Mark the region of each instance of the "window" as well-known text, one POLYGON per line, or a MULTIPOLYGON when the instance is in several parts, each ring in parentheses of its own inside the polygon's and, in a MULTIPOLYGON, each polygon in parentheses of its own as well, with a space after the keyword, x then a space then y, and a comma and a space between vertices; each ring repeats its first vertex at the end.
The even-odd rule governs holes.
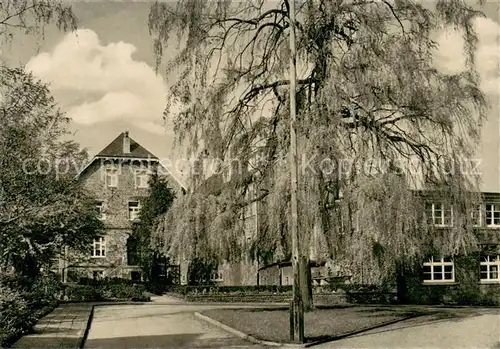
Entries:
POLYGON ((146 170, 136 170, 135 173, 135 184, 136 188, 148 188, 149 186, 148 182, 149 180, 149 172, 146 170))
POLYGON ((114 168, 107 168, 105 171, 105 182, 108 187, 117 187, 118 185, 118 169, 114 168))
POLYGON ((482 218, 481 205, 478 205, 472 209, 471 214, 472 225, 475 227, 480 227, 482 224, 482 218))
POLYGON ((490 227, 493 226, 500 226, 500 204, 486 204, 486 212, 485 217, 486 225, 490 227))
POLYGON ((220 271, 216 272, 215 272, 211 274, 211 281, 223 281, 223 279, 222 272, 220 271))
POLYGON ((481 257, 480 268, 480 272, 481 282, 500 282, 500 276, 499 272, 500 264, 500 256, 496 255, 485 255, 481 257))
POLYGON ((104 274, 105 273, 101 270, 97 271, 93 271, 93 279, 94 279, 98 280, 103 278, 104 274))
POLYGON ((140 207, 140 203, 137 201, 133 201, 128 203, 129 213, 129 219, 133 221, 137 220, 139 219, 140 207))
POLYGON ((433 257, 423 264, 424 279, 424 283, 443 282, 454 282, 455 278, 454 273, 454 264, 452 260, 448 258, 437 258, 439 259, 433 257))
POLYGON ((138 271, 131 271, 131 281, 133 281, 137 282, 141 281, 142 277, 140 272, 138 271))
POLYGON ((128 265, 138 265, 139 263, 138 243, 136 238, 132 236, 130 236, 127 240, 127 261, 128 265))
POLYGON ((97 203, 96 201, 95 208, 98 215, 101 220, 105 220, 106 219, 106 215, 104 211, 104 203, 102 201, 98 201, 97 203))
POLYGON ((92 257, 105 257, 106 253, 106 244, 105 239, 104 237, 100 237, 96 239, 94 239, 92 251, 92 257))
POLYGON ((435 203, 431 204, 426 204, 426 210, 427 220, 429 225, 439 226, 443 227, 448 226, 452 226, 453 216, 453 211, 451 205, 446 205, 442 203, 435 203))

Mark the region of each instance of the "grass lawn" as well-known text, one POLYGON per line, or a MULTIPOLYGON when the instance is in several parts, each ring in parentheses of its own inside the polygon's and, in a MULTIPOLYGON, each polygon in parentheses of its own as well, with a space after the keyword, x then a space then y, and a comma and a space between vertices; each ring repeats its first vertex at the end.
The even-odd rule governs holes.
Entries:
MULTIPOLYGON (((306 342, 312 342, 332 337, 339 336, 366 329, 392 321, 403 319, 410 316, 417 316, 423 313, 416 310, 386 307, 363 307, 353 306, 351 307, 321 308, 305 314, 305 334, 306 342)), ((286 343, 289 342, 289 309, 221 309, 204 311, 203 314, 240 331, 262 340, 286 343)))

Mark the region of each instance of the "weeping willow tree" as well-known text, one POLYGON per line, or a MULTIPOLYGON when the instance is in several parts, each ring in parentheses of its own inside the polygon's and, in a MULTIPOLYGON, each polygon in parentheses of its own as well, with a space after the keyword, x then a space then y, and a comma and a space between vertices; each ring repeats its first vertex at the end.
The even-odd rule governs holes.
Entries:
MULTIPOLYGON (((353 268, 364 261, 372 265, 375 280, 384 280, 432 250, 453 254, 474 249, 475 239, 466 213, 477 200, 477 179, 458 168, 449 174, 443 166, 459 164, 473 155, 487 104, 479 86, 474 57, 477 40, 471 21, 478 13, 461 0, 437 0, 429 7, 415 0, 335 0, 310 0, 297 2, 297 128, 299 156, 299 231, 303 257, 307 257, 309 245, 317 243, 326 257, 349 261, 353 268), (438 71, 432 59, 437 46, 433 38, 438 31, 450 25, 463 33, 466 68, 456 75, 438 71), (428 227, 422 199, 414 190, 423 188, 437 192, 439 200, 454 203, 460 210, 450 234, 441 234, 428 227), (319 226, 322 234, 315 236, 311 233, 319 226)), ((167 63, 167 73, 174 77, 164 117, 173 120, 179 143, 201 158, 221 159, 226 165, 236 158, 244 170, 209 195, 195 192, 178 200, 166 216, 157 233, 171 252, 183 253, 191 258, 205 255, 228 260, 246 250, 260 257, 281 253, 285 258, 290 256, 289 219, 290 215, 289 138, 289 1, 213 1, 181 0, 175 3, 156 3, 151 7, 149 22, 159 67, 165 52, 177 52, 167 63), (262 226, 250 247, 243 241, 239 211, 256 199, 263 205, 262 226), (250 184, 254 185, 254 195, 246 195, 250 184)))

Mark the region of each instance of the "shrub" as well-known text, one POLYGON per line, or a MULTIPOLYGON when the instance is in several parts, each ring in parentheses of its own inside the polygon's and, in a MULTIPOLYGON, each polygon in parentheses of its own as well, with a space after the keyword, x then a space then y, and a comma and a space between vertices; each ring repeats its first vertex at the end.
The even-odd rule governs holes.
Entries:
POLYGON ((102 298, 107 299, 124 299, 136 301, 144 301, 149 300, 145 293, 146 291, 144 285, 132 285, 125 283, 110 283, 98 286, 101 291, 102 298))
POLYGON ((183 296, 192 295, 217 295, 221 294, 230 295, 260 295, 283 294, 289 294, 292 290, 292 285, 286 285, 280 286, 276 285, 251 285, 247 286, 172 286, 167 290, 170 292, 179 294, 183 296))
POLYGON ((49 275, 38 279, 34 282, 30 290, 30 307, 37 308, 41 308, 45 306, 53 304, 58 301, 61 297, 62 288, 62 284, 56 275, 49 275))
POLYGON ((22 276, 15 274, 5 274, 0 276, 0 286, 4 286, 9 288, 13 290, 17 290, 21 292, 28 292, 31 288, 34 282, 33 280, 27 277, 22 276))
POLYGON ((55 308, 57 305, 62 285, 56 276, 43 276, 36 280, 31 279, 17 275, 9 275, 0 276, 0 344, 3 346, 10 344, 34 325, 38 319, 42 317, 55 308))
POLYGON ((28 302, 22 297, 21 293, 5 286, 0 286, 0 342, 3 348, 13 338, 17 337, 27 330, 32 324, 36 320, 33 315, 28 306, 28 302))
POLYGON ((97 301, 102 300, 102 296, 94 286, 86 285, 67 285, 65 289, 65 295, 67 300, 74 301, 97 301))
POLYGON ((65 291, 66 299, 70 301, 91 301, 114 300, 149 301, 151 299, 146 293, 145 285, 131 283, 129 280, 121 279, 110 279, 108 280, 89 280, 83 285, 67 285, 65 291))

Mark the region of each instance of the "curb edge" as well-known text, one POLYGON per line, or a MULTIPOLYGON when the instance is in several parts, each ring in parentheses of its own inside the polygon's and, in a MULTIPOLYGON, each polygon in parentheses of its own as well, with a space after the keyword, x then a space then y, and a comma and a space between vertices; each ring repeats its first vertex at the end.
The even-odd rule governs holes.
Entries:
POLYGON ((95 305, 92 305, 87 321, 83 335, 80 337, 79 342, 78 349, 83 349, 89 333, 90 331, 91 325, 93 320, 95 305))
POLYGON ((269 346, 275 347, 296 348, 303 348, 307 347, 303 344, 295 344, 281 343, 269 341, 261 340, 235 329, 220 322, 198 312, 193 313, 196 317, 205 321, 222 329, 239 337, 247 340, 254 343, 269 346))

